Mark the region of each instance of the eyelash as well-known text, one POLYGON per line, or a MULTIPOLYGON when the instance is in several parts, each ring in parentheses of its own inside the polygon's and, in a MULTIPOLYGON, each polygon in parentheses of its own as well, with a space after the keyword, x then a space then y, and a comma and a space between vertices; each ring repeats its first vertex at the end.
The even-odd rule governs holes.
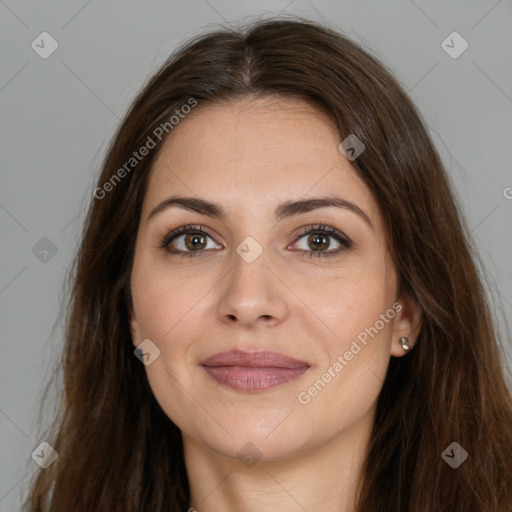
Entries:
MULTIPOLYGON (((333 251, 313 251, 299 250, 303 253, 309 253, 309 258, 314 258, 318 257, 322 258, 335 256, 351 247, 351 241, 337 229, 321 224, 307 228, 298 235, 294 243, 298 242, 301 238, 308 234, 317 233, 326 234, 340 243, 343 246, 333 251)), ((183 257, 194 257, 204 252, 204 250, 192 251, 185 251, 169 249, 169 244, 182 234, 198 234, 212 238, 208 233, 203 230, 202 226, 194 225, 186 225, 178 228, 168 233, 161 241, 159 247, 168 251, 171 255, 175 255, 183 257)))

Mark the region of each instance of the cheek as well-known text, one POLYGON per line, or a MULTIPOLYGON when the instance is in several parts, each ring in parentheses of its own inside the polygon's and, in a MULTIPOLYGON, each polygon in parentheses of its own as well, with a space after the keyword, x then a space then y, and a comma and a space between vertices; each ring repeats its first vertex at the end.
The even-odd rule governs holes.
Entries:
POLYGON ((320 339, 324 355, 315 372, 304 386, 298 400, 312 416, 324 414, 329 411, 324 427, 328 431, 335 432, 340 424, 350 425, 363 415, 370 411, 381 390, 389 362, 391 336, 396 312, 393 307, 395 294, 395 275, 388 265, 379 264, 377 259, 374 265, 367 265, 358 271, 351 267, 351 273, 331 280, 323 287, 324 294, 316 294, 315 311, 329 328, 328 335, 320 339))
POLYGON ((392 326, 392 315, 385 312, 392 306, 389 295, 384 289, 374 289, 368 286, 362 288, 356 287, 351 294, 349 289, 346 290, 347 294, 338 302, 338 309, 331 312, 333 329, 336 335, 334 342, 330 349, 339 351, 348 349, 352 341, 357 340, 363 342, 370 339, 381 340, 389 338, 392 326))
POLYGON ((322 282, 312 296, 311 301, 312 308, 316 315, 329 330, 324 329, 329 340, 325 347, 331 356, 337 355, 340 351, 344 351, 356 337, 362 333, 361 339, 366 331, 377 323, 377 328, 381 337, 388 337, 392 327, 392 322, 388 316, 381 320, 381 315, 391 308, 394 302, 395 291, 395 275, 384 262, 384 258, 376 258, 363 265, 345 270, 335 277, 322 282))
POLYGON ((189 413, 191 406, 190 397, 185 390, 194 389, 193 377, 188 370, 188 355, 197 333, 193 330, 202 323, 199 318, 200 304, 196 305, 204 293, 203 286, 198 282, 194 283, 194 279, 184 279, 153 264, 147 264, 143 259, 139 262, 135 261, 132 273, 132 295, 140 339, 149 339, 160 349, 160 354, 153 363, 145 367, 150 387, 157 401, 170 419, 181 428, 190 421, 189 413))
POLYGON ((140 263, 135 262, 132 274, 132 297, 138 325, 141 336, 156 340, 165 345, 166 342, 181 325, 189 321, 189 316, 205 291, 205 280, 184 277, 179 274, 179 270, 173 269, 169 267, 165 268, 151 262, 147 262, 141 259, 140 263))

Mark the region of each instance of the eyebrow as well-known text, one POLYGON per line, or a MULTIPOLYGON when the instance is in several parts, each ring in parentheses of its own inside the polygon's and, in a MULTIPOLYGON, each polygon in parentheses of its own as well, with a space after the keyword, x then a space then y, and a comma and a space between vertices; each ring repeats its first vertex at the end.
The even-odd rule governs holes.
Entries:
MULTIPOLYGON (((327 207, 334 207, 346 209, 360 216, 371 229, 374 229, 371 221, 367 214, 356 205, 340 197, 333 195, 328 196, 303 200, 287 201, 279 204, 274 213, 274 221, 280 221, 285 218, 305 213, 314 210, 327 207)), ((159 213, 173 206, 204 215, 224 221, 228 218, 226 211, 220 204, 196 197, 171 196, 158 204, 149 214, 147 221, 159 213)))

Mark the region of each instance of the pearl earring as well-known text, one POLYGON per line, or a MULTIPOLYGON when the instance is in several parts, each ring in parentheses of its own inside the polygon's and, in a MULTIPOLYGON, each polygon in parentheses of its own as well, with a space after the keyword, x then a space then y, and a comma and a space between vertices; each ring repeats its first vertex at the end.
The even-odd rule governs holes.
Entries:
POLYGON ((399 340, 405 353, 406 353, 410 350, 409 341, 407 337, 401 337, 400 340, 399 340))

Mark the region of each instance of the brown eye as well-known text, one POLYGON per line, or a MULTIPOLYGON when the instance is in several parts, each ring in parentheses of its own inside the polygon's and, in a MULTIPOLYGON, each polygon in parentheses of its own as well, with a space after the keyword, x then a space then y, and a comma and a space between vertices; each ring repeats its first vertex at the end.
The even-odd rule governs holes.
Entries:
POLYGON ((325 235, 321 233, 310 234, 307 240, 308 245, 316 250, 328 249, 330 244, 329 235, 325 235))
POLYGON ((212 243, 208 247, 208 239, 214 240, 199 226, 184 226, 172 231, 164 237, 160 245, 160 247, 165 249, 172 254, 183 256, 194 256, 208 249, 221 248, 212 243))
POLYGON ((304 246, 299 248, 311 257, 328 257, 336 255, 351 247, 351 243, 347 237, 334 228, 321 225, 300 234, 295 245, 300 241, 304 246), (333 238, 335 242, 332 242, 333 238))
POLYGON ((198 233, 190 234, 185 235, 184 242, 185 247, 190 250, 200 249, 204 249, 206 245, 206 236, 198 233))

